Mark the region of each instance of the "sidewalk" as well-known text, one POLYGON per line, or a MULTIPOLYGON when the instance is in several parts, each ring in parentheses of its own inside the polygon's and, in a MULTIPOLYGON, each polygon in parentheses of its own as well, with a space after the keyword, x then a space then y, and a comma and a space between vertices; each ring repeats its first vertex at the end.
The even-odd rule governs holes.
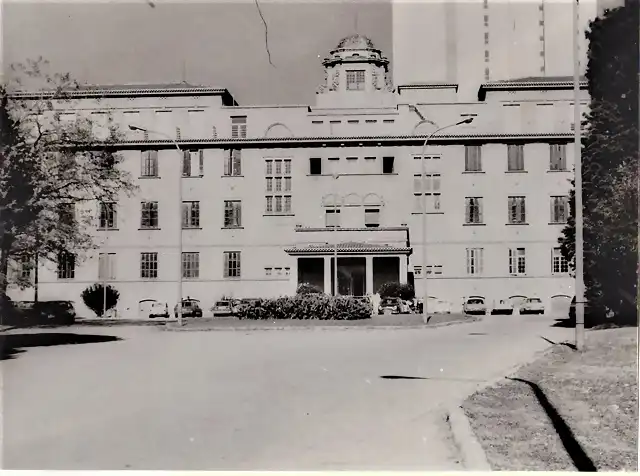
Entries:
POLYGON ((477 392, 464 402, 463 408, 492 468, 496 470, 538 470, 637 471, 638 425, 638 353, 637 328, 622 328, 586 332, 587 348, 582 352, 576 352, 566 345, 556 345, 544 356, 518 371, 516 375, 494 386, 477 392))

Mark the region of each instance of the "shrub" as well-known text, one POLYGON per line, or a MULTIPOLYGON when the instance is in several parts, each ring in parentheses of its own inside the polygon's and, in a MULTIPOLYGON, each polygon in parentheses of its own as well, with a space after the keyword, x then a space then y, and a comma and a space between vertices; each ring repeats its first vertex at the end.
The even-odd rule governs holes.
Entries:
POLYGON ((296 291, 296 294, 300 295, 309 294, 322 294, 325 292, 317 286, 309 283, 301 283, 298 287, 296 291))
POLYGON ((396 282, 386 282, 379 288, 378 292, 382 298, 388 297, 393 298, 400 298, 404 300, 412 300, 415 296, 415 291, 412 285, 396 282))
POLYGON ((239 312, 238 319, 267 320, 296 319, 305 320, 350 320, 369 319, 372 314, 372 307, 370 303, 347 296, 331 296, 323 294, 296 294, 298 295, 268 299, 261 299, 242 308, 239 312))
POLYGON ((105 310, 110 310, 116 306, 119 299, 119 293, 116 289, 109 285, 106 286, 106 309, 105 308, 104 286, 100 282, 87 288, 82 292, 81 296, 85 305, 95 313, 98 317, 102 317, 105 310))

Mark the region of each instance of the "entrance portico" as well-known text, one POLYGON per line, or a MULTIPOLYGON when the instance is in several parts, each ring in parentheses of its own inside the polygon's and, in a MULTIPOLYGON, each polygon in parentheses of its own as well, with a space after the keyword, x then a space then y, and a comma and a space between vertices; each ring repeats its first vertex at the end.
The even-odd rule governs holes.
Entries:
MULTIPOLYGON (((391 281, 407 283, 407 268, 408 256, 412 253, 411 247, 351 242, 338 244, 337 248, 338 294, 345 295, 361 296, 374 294, 383 283, 391 281)), ((324 244, 289 248, 285 250, 289 255, 296 257, 296 265, 291 277, 291 287, 294 293, 298 285, 302 283, 312 284, 320 288, 327 294, 333 294, 334 284, 334 272, 336 249, 335 245, 324 244)))

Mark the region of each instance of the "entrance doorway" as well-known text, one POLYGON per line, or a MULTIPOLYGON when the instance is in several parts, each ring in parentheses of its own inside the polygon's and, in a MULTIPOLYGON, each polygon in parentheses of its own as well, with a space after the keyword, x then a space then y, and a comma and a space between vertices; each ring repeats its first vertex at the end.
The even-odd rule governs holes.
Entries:
MULTIPOLYGON (((353 257, 351 258, 338 258, 338 294, 348 296, 364 296, 366 293, 366 258, 353 257)), ((332 290, 334 285, 334 280, 333 265, 335 260, 332 257, 332 290)))

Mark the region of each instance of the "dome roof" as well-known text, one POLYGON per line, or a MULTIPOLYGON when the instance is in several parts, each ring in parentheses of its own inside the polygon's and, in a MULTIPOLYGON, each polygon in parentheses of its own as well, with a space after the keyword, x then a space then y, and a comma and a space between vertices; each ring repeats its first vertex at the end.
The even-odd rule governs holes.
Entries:
POLYGON ((372 40, 365 36, 356 34, 345 37, 337 45, 336 49, 377 49, 372 41, 372 40))

